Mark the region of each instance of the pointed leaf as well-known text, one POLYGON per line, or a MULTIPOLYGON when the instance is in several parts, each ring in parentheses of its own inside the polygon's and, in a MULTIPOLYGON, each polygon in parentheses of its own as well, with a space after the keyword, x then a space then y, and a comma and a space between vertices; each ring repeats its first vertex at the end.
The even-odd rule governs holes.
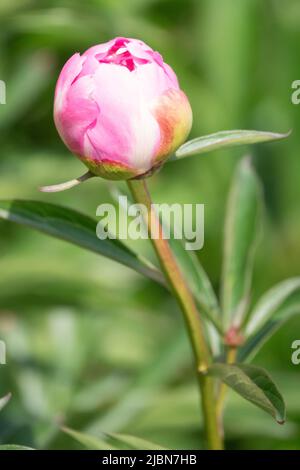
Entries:
POLYGON ((291 132, 284 134, 251 130, 232 130, 230 131, 223 131, 208 135, 196 138, 185 143, 177 150, 175 156, 171 158, 171 161, 197 154, 206 153, 219 149, 230 148, 236 146, 253 144, 276 141, 277 140, 281 140, 289 136, 291 132))
POLYGON ((222 300, 224 315, 224 321, 227 328, 234 322, 237 326, 241 323, 246 310, 252 274, 253 259, 258 233, 259 218, 261 206, 261 192, 257 177, 251 165, 250 158, 246 157, 240 163, 235 174, 228 201, 225 224, 224 254, 222 280, 222 300))
POLYGON ((121 444, 122 448, 133 450, 167 450, 166 448, 154 443, 137 437, 125 434, 114 433, 111 433, 107 434, 109 438, 111 438, 114 443, 115 440, 116 444, 121 444))
POLYGON ((257 303, 252 312, 250 313, 245 332, 247 336, 250 336, 257 332, 272 316, 285 301, 287 301, 290 296, 300 289, 300 277, 296 277, 284 281, 278 284, 265 293, 257 303))
POLYGON ((89 434, 76 431, 67 427, 63 427, 62 430, 64 432, 73 438, 81 444, 86 448, 90 450, 116 450, 116 447, 115 447, 107 442, 106 443, 105 437, 102 439, 89 434))
POLYGON ((283 424, 285 420, 285 404, 282 396, 268 373, 263 369, 258 367, 242 364, 229 365, 229 364, 216 363, 209 368, 208 373, 211 376, 217 377, 234 390, 244 398, 273 416, 279 424, 283 424))
POLYGON ((276 312, 269 321, 266 322, 263 327, 258 330, 254 335, 249 338, 243 346, 239 349, 238 354, 238 358, 239 362, 251 361, 268 340, 290 319, 294 316, 300 314, 300 303, 296 303, 295 305, 291 305, 276 312))
POLYGON ((3 445, 0 445, 0 451, 9 450, 14 450, 12 451, 19 450, 35 450, 35 449, 25 446, 18 445, 12 444, 7 444, 3 445))
POLYGON ((150 442, 131 435, 115 433, 101 433, 102 437, 94 436, 89 434, 76 431, 67 427, 63 427, 62 430, 66 433, 72 437, 85 447, 91 450, 167 450, 155 443, 150 442))
POLYGON ((0 218, 21 224, 33 228, 60 239, 65 240, 84 248, 107 257, 133 269, 151 279, 161 284, 165 284, 162 274, 149 262, 135 253, 118 240, 109 239, 103 240, 98 239, 96 235, 96 229, 97 221, 72 209, 48 203, 36 201, 14 200, 0 200, 0 218))

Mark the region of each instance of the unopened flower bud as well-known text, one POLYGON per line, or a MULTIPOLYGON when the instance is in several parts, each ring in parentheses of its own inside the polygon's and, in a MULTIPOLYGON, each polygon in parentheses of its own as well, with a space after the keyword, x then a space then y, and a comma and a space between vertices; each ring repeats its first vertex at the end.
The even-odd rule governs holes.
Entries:
POLYGON ((127 179, 145 175, 161 165, 185 140, 190 130, 192 122, 192 112, 188 99, 179 86, 175 73, 163 60, 161 56, 140 40, 123 38, 116 38, 106 43, 94 46, 81 55, 77 53, 70 58, 62 69, 56 87, 54 107, 54 118, 57 129, 66 146, 83 161, 92 174, 109 179, 127 179))

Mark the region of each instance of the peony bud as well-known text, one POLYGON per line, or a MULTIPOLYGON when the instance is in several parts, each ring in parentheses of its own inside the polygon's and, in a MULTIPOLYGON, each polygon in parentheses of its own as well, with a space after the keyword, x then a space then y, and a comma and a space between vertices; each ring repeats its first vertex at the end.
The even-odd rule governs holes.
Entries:
POLYGON ((66 146, 83 161, 92 174, 109 179, 127 179, 148 174, 161 165, 185 140, 190 130, 192 122, 192 111, 186 95, 180 90, 175 72, 163 61, 161 56, 140 40, 123 38, 116 38, 106 43, 92 47, 83 54, 75 54, 67 61, 60 74, 55 91, 54 118, 57 129, 66 146))

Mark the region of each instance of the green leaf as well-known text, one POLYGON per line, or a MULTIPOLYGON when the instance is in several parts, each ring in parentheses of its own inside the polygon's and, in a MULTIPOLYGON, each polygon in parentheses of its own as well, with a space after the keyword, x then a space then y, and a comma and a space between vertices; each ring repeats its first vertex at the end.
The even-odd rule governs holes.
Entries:
POLYGON ((93 436, 92 435, 76 431, 67 427, 63 427, 62 430, 66 433, 72 437, 85 447, 91 450, 167 450, 155 443, 147 441, 143 439, 133 436, 125 434, 113 433, 101 433, 102 438, 93 436))
POLYGON ((209 368, 208 373, 211 376, 217 377, 234 390, 244 398, 265 411, 275 418, 279 424, 283 424, 285 420, 285 404, 282 396, 268 373, 263 369, 258 367, 242 364, 236 364, 232 365, 226 364, 216 363, 209 368))
POLYGON ((6 444, 4 445, 0 445, 0 451, 5 450, 35 450, 35 449, 28 447, 19 445, 11 444, 6 444))
POLYGON ((97 221, 72 209, 48 203, 36 201, 14 200, 0 200, 0 218, 21 224, 33 228, 60 239, 65 240, 84 248, 107 257, 131 268, 149 278, 159 283, 164 285, 164 279, 161 273, 149 262, 131 250, 118 240, 109 239, 103 240, 98 239, 96 235, 96 229, 97 221))
POLYGON ((254 144, 281 140, 289 136, 291 132, 283 134, 251 130, 233 130, 231 131, 223 131, 193 139, 183 144, 176 152, 175 156, 171 158, 171 161, 197 154, 206 153, 219 149, 230 148, 236 146, 254 144))
POLYGON ((239 325, 244 317, 246 310, 251 282, 254 253, 257 240, 259 224, 259 218, 261 206, 261 192, 259 183, 256 175, 251 165, 250 159, 246 157, 239 164, 233 182, 229 196, 225 222, 224 248, 223 261, 222 286, 222 299, 225 327, 227 328, 233 323, 239 325))
POLYGON ((249 361, 252 360, 259 351, 270 338, 290 319, 294 316, 300 314, 300 303, 296 303, 295 305, 291 305, 287 307, 281 309, 276 312, 269 321, 266 322, 264 326, 257 331, 257 333, 250 337, 243 346, 239 349, 238 354, 238 358, 239 362, 249 361))
POLYGON ((256 333, 274 314, 283 303, 288 300, 289 297, 297 291, 300 290, 300 277, 295 277, 281 282, 266 292, 257 303, 257 304, 249 315, 249 319, 246 326, 245 332, 246 336, 250 336, 256 333))
POLYGON ((222 335, 222 325, 220 330, 213 323, 213 322, 206 319, 205 318, 203 323, 205 328, 205 329, 208 341, 212 354, 213 358, 218 358, 222 355, 223 349, 223 340, 224 332, 222 335))
POLYGON ((116 447, 113 446, 106 442, 105 437, 103 438, 92 436, 92 435, 76 431, 67 427, 62 427, 62 431, 64 432, 73 438, 81 444, 86 448, 90 450, 116 450, 116 447))
POLYGON ((167 450, 166 448, 154 443, 137 437, 125 434, 110 433, 106 435, 113 441, 114 441, 123 448, 133 450, 167 450))
POLYGON ((1 398, 0 399, 0 411, 5 407, 11 398, 11 393, 8 393, 8 394, 1 398))

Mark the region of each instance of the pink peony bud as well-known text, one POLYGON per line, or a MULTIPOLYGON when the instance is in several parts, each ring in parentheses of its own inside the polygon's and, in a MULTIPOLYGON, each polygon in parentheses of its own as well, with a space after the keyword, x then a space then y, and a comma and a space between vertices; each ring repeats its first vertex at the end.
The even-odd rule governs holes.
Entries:
POLYGON ((149 173, 161 164, 186 138, 192 125, 192 111, 186 95, 180 90, 175 72, 163 61, 161 56, 140 40, 123 38, 116 38, 106 43, 92 47, 83 54, 74 54, 63 67, 56 86, 54 108, 54 118, 57 129, 66 146, 81 159, 93 174, 109 179, 126 179, 149 173))

